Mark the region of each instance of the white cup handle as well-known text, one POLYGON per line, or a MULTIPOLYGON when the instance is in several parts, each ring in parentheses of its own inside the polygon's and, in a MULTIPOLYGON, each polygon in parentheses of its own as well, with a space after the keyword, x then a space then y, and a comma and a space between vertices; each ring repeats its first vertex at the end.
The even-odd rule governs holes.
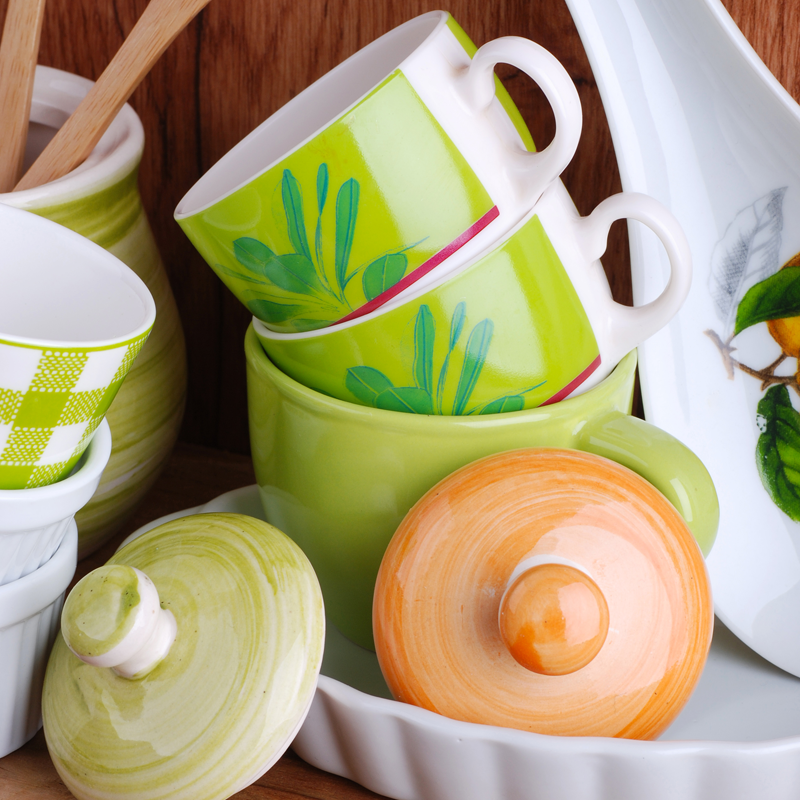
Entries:
POLYGON ((499 63, 506 63, 523 71, 538 84, 553 109, 557 129, 552 142, 543 151, 506 150, 507 176, 514 186, 521 202, 529 207, 533 205, 550 183, 558 177, 571 160, 577 148, 582 129, 582 112, 578 93, 569 75, 559 61, 540 45, 521 37, 501 37, 486 44, 479 48, 459 84, 461 98, 474 114, 484 113, 489 107, 495 95, 494 67, 499 63))
POLYGON ((576 235, 578 246, 590 267, 590 282, 594 284, 593 300, 600 311, 598 323, 602 329, 596 331, 598 340, 606 343, 606 358, 613 364, 668 323, 681 307, 689 292, 692 275, 692 261, 690 247, 681 226, 671 212, 652 197, 634 192, 623 192, 603 200, 588 217, 578 219, 576 235), (621 219, 632 219, 643 223, 657 235, 665 248, 670 264, 670 274, 666 287, 656 299, 642 306, 632 307, 616 303, 611 297, 599 257, 606 251, 608 233, 612 223, 621 219))

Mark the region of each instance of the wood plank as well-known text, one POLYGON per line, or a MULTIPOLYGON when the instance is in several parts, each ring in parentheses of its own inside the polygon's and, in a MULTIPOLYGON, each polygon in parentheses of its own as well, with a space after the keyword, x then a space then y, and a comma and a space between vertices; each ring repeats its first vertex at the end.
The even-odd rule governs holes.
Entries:
MULTIPOLYGON (((260 122, 321 75, 374 38, 412 16, 438 7, 436 0, 397 0, 391 3, 373 3, 360 0, 305 0, 215 0, 174 42, 131 99, 142 118, 148 140, 140 173, 143 196, 173 286, 187 336, 190 387, 182 440, 242 453, 249 452, 242 340, 250 316, 201 259, 171 218, 179 199, 207 169, 260 122)), ((563 176, 581 213, 588 213, 598 202, 621 187, 604 111, 579 38, 563 0, 484 2, 480 0, 452 0, 449 8, 478 44, 508 33, 532 38, 551 50, 564 64, 578 87, 585 114, 584 131, 577 155, 563 176)), ((40 62, 96 79, 145 9, 146 0, 48 0, 40 50, 40 62)), ((796 57, 800 34, 800 4, 781 0, 724 0, 728 8, 769 67, 796 98, 800 98, 800 62, 796 57)), ((504 69, 505 81, 540 144, 550 136, 553 122, 534 87, 517 71, 504 69)), ((604 263, 616 298, 630 302, 629 261, 624 223, 615 224, 604 263)), ((9 0, 0 0, 1 17, 9 0)))

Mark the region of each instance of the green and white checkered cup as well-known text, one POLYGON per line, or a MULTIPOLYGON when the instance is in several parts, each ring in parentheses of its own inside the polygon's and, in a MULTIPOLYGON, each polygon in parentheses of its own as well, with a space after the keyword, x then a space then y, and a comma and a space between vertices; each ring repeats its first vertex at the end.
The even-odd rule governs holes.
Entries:
POLYGON ((155 303, 147 288, 134 272, 101 247, 63 227, 31 213, 0 205, 0 489, 23 489, 54 483, 68 474, 87 447, 151 329, 155 318, 155 303))

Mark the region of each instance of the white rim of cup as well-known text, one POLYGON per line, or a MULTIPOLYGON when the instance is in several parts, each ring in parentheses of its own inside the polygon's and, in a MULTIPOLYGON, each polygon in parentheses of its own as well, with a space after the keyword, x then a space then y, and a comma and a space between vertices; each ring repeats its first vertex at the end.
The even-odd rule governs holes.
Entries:
POLYGON ((63 226, 25 210, 12 206, 4 205, 0 211, 0 221, 4 217, 11 217, 13 223, 15 216, 23 225, 31 216, 36 217, 38 225, 42 225, 52 238, 64 244, 65 249, 89 249, 105 269, 116 272, 120 281, 128 286, 137 296, 143 304, 143 321, 133 329, 116 337, 100 339, 70 340, 39 339, 9 333, 0 328, 0 340, 23 346, 42 349, 105 349, 134 340, 148 332, 153 326, 156 315, 156 308, 154 300, 144 281, 129 267, 108 251, 85 237, 63 226))
POLYGON ((324 130, 347 114, 378 86, 388 75, 397 70, 443 28, 451 15, 447 11, 436 10, 419 15, 392 29, 357 51, 311 84, 266 119, 216 162, 194 185, 179 202, 174 213, 175 220, 187 218, 202 212, 246 186, 283 160, 301 148, 324 130), (328 83, 336 80, 341 73, 351 68, 356 59, 360 60, 376 49, 385 46, 387 40, 404 35, 408 28, 424 25, 429 20, 437 20, 424 38, 417 42, 413 49, 394 61, 394 65, 364 91, 351 103, 319 125, 306 137, 287 148, 258 172, 250 174, 231 188, 217 193, 211 200, 201 202, 207 192, 206 185, 213 182, 217 176, 240 151, 248 149, 252 139, 256 138, 268 123, 277 123, 284 116, 293 114, 297 107, 308 102, 309 96, 323 91, 328 83), (197 206, 187 210, 186 206, 192 202, 195 194, 202 196, 197 206))
POLYGON ((45 564, 27 575, 0 586, 0 631, 36 615, 56 601, 67 589, 76 569, 78 540, 77 525, 73 519, 65 536, 55 553, 45 564))
MULTIPOLYGON (((144 151, 144 130, 140 119, 133 108, 125 103, 87 159, 80 165, 63 177, 44 185, 16 192, 0 193, 0 202, 20 208, 40 208, 55 204, 61 204, 112 184, 132 170, 144 151)), ((37 64, 35 75, 30 120, 57 129, 62 125, 94 85, 93 81, 65 71, 37 64)))
POLYGON ((110 457, 112 441, 108 421, 104 418, 71 474, 62 480, 43 486, 21 489, 0 489, 0 534, 11 531, 33 529, 59 520, 76 513, 91 497, 110 457))

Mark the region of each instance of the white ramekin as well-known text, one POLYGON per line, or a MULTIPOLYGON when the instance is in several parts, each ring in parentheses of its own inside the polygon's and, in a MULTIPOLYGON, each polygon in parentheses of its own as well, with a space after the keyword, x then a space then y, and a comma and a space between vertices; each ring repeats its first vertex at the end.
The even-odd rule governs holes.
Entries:
POLYGON ((20 747, 37 733, 41 725, 41 697, 44 674, 50 651, 60 625, 60 616, 66 591, 75 572, 77 563, 77 527, 71 516, 65 524, 66 532, 52 557, 39 568, 19 579, 0 586, 0 758, 20 747))
POLYGON ((26 489, 0 490, 0 588, 34 572, 51 559, 59 546, 75 514, 90 500, 96 489, 111 452, 111 436, 107 421, 103 420, 88 447, 74 470, 67 478, 50 485, 26 489))

